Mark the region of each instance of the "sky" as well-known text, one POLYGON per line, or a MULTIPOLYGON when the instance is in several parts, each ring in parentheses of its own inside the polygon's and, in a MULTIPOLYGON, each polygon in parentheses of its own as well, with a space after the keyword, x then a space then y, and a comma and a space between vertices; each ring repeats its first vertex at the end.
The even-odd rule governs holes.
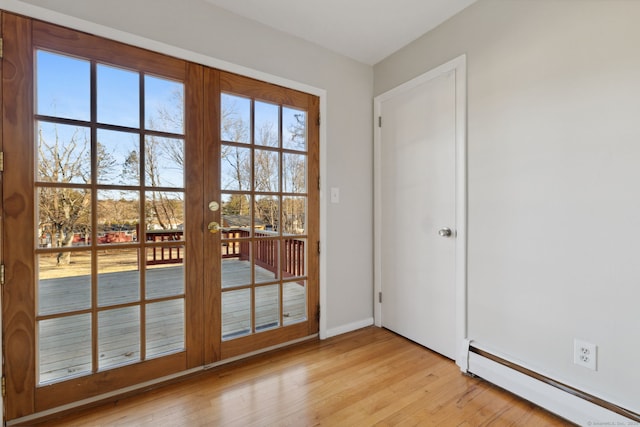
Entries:
MULTIPOLYGON (((156 163, 161 187, 184 188, 183 165, 170 155, 168 147, 173 147, 184 153, 183 126, 183 111, 184 87, 183 83, 145 74, 141 80, 140 74, 136 71, 99 63, 96 67, 96 107, 98 123, 123 127, 117 130, 98 127, 97 140, 111 160, 109 167, 98 167, 97 180, 98 185, 127 186, 139 186, 140 173, 131 173, 130 162, 132 153, 140 151, 140 137, 138 129, 141 125, 140 108, 140 84, 144 87, 144 125, 149 129, 176 134, 175 138, 154 137, 159 148, 156 163)), ((41 50, 36 52, 36 114, 85 122, 76 124, 53 123, 42 120, 39 124, 39 134, 52 150, 55 140, 59 141, 58 152, 67 151, 83 164, 90 165, 89 143, 91 136, 90 124, 91 98, 91 63, 83 59, 41 50)), ((306 150, 293 140, 290 128, 297 123, 296 115, 305 114, 302 110, 255 100, 254 105, 254 133, 257 144, 263 144, 267 147, 278 147, 280 140, 284 149, 306 150), (268 129, 270 137, 263 139, 258 138, 262 129, 268 129), (279 130, 280 113, 282 116, 282 136, 279 130)), ((223 94, 221 101, 223 110, 242 122, 246 129, 245 136, 236 142, 249 143, 251 116, 251 99, 229 94, 223 94)), ((85 167, 70 174, 52 180, 51 173, 41 173, 38 180, 83 184, 88 183, 90 178, 90 167, 85 167)), ((231 173, 223 160, 223 188, 231 173)), ((144 175, 145 185, 152 185, 149 173, 144 175)), ((122 197, 132 194, 122 190, 122 197)), ((281 160, 286 161, 288 156, 297 156, 290 153, 281 160)), ((232 190, 238 189, 232 186, 225 189, 232 190)), ((276 154, 275 161, 281 161, 276 154)), ((268 151, 260 150, 268 155, 268 151)))
MULTIPOLYGON (((140 73, 99 63, 96 67, 96 106, 98 123, 124 127, 120 130, 98 129, 97 134, 98 141, 116 163, 108 169, 98 170, 98 183, 108 185, 138 185, 138 178, 124 177, 122 173, 127 159, 132 151, 140 151, 140 136, 135 130, 140 127, 140 73)), ((40 50, 36 53, 36 115, 90 122, 91 69, 89 61, 40 50)), ((183 150, 182 104, 184 87, 182 83, 145 74, 143 83, 145 96, 145 123, 149 129, 176 134, 176 138, 155 138, 163 145, 172 144, 183 150), (179 120, 163 120, 162 111, 171 116, 179 120)), ((54 144, 57 135, 59 143, 70 152, 73 142, 80 146, 90 140, 90 128, 81 125, 53 124, 42 120, 39 126, 43 139, 50 145, 54 144)), ((181 165, 167 155, 160 155, 158 161, 158 167, 162 172, 161 186, 180 188, 184 186, 184 176, 181 165)), ((77 174, 64 182, 87 183, 85 176, 77 174)), ((88 152, 76 147, 73 151, 76 156, 88 159, 88 152)))

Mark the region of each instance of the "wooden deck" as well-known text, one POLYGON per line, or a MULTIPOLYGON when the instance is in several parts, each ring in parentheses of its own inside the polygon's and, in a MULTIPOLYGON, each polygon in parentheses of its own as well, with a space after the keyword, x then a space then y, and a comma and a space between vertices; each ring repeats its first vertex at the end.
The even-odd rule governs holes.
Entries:
MULTIPOLYGON (((184 271, 182 266, 166 265, 149 268, 146 272, 146 299, 176 297, 173 299, 145 304, 146 343, 141 343, 141 307, 137 305, 98 312, 98 366, 100 370, 141 361, 141 345, 145 345, 146 359, 184 350, 184 271)), ((91 314, 86 313, 67 317, 46 319, 38 322, 39 384, 90 373, 92 364, 91 347, 91 314)), ((223 340, 249 335, 252 329, 251 306, 251 288, 233 289, 250 283, 251 274, 249 262, 225 258, 222 269, 223 285, 222 330, 223 340)), ((42 316, 66 312, 85 310, 91 308, 91 288, 89 275, 40 280, 38 292, 38 313, 42 316)), ((138 302, 140 298, 139 271, 133 270, 98 275, 98 307, 138 302)), ((280 326, 280 302, 278 283, 255 288, 255 331, 259 332, 280 326)), ((306 290, 304 282, 286 282, 283 287, 282 304, 284 325, 306 320, 306 290)), ((266 283, 275 281, 273 273, 255 266, 256 283, 266 283)))

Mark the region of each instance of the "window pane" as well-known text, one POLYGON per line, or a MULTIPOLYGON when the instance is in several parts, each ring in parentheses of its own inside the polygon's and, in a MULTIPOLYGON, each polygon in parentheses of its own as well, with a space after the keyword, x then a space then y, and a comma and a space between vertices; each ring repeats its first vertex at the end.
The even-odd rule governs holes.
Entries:
POLYGON ((89 61, 38 50, 36 54, 36 114, 71 119, 90 121, 90 65, 89 61))
POLYGON ((84 184, 91 183, 91 155, 90 132, 89 128, 38 121, 37 126, 36 144, 37 150, 37 168, 36 175, 38 181, 45 182, 84 184))
POLYGON ((288 282, 283 284, 283 322, 285 326, 307 320, 306 305, 306 301, 307 297, 306 292, 306 281, 300 281, 298 282, 288 282))
MULTIPOLYGON (((236 232, 241 229, 249 229, 251 226, 251 196, 247 194, 224 194, 221 196, 222 204, 222 218, 223 222, 222 227, 231 229, 231 232, 236 232)), ((235 236, 226 237, 223 233, 223 238, 232 238, 235 236)))
POLYGON ((255 144, 264 146, 277 147, 279 146, 279 106, 272 104, 256 101, 255 104, 255 117, 254 140, 255 144))
POLYGON ((145 139, 145 181, 147 186, 156 187, 163 187, 184 188, 184 140, 180 139, 163 138, 154 136, 147 136, 145 139))
POLYGON ((283 108, 283 148, 302 151, 307 151, 307 114, 305 111, 284 107, 283 108))
POLYGON ((151 130, 159 131, 178 134, 184 134, 184 86, 182 83, 153 76, 145 75, 145 128, 151 130))
MULTIPOLYGON (((255 199, 254 233, 256 233, 260 230, 268 232, 277 232, 279 229, 278 225, 279 223, 280 207, 279 198, 276 196, 257 196, 255 199)), ((262 233, 263 237, 267 235, 271 236, 274 234, 262 233)))
POLYGON ((38 362, 39 374, 38 383, 41 384, 69 378, 91 373, 92 367, 91 322, 91 313, 38 321, 38 362))
POLYGON ((98 256, 98 306, 122 304, 138 301, 140 300, 140 281, 139 258, 137 249, 130 249, 116 250, 110 249, 105 251, 101 251, 98 256))
POLYGON ((221 139, 224 141, 242 143, 250 143, 251 99, 225 94, 221 94, 221 139))
POLYGON ((282 273, 284 278, 297 277, 306 276, 306 239, 287 239, 283 241, 285 246, 284 251, 284 258, 282 268, 282 273))
POLYGON ((256 323, 255 327, 257 332, 274 328, 280 326, 280 304, 279 285, 270 285, 255 288, 255 311, 256 323))
POLYGON ((98 340, 99 362, 99 369, 137 362, 140 358, 140 308, 137 306, 104 311, 98 313, 98 340))
POLYGON ((147 192, 145 202, 147 233, 148 233, 147 240, 152 236, 152 241, 183 240, 184 214, 184 194, 177 192, 155 192, 147 192))
POLYGON ((57 254, 41 254, 37 256, 38 268, 38 283, 37 287, 38 297, 38 315, 45 315, 63 313, 91 308, 91 252, 82 252, 61 252, 57 254))
POLYGON ((185 289, 184 266, 184 259, 185 247, 177 245, 175 246, 160 246, 148 247, 146 261, 147 266, 146 277, 146 295, 147 299, 151 299, 184 294, 185 289))
POLYGON ((177 299, 156 303, 146 305, 146 357, 150 358, 169 353, 173 353, 185 350, 184 340, 185 320, 184 299, 177 299))
POLYGON ((279 241, 270 239, 261 239, 254 242, 254 265, 255 283, 260 283, 271 282, 278 279, 279 263, 280 256, 279 247, 279 241))
POLYGON ((140 128, 140 102, 139 73, 98 63, 96 71, 97 75, 97 119, 99 123, 136 128, 140 128))
POLYGON ((251 244, 247 241, 227 241, 222 243, 221 278, 222 276, 222 288, 231 288, 251 284, 251 271, 250 250, 251 244))
POLYGON ((221 145, 221 190, 244 191, 250 190, 251 174, 251 150, 248 148, 244 148, 226 145, 221 145))
POLYGON ((301 235, 306 234, 307 230, 306 222, 307 214, 307 197, 283 197, 283 219, 282 230, 283 234, 292 235, 290 234, 301 235))
POLYGON ((255 187, 255 191, 262 192, 279 192, 279 153, 270 151, 260 150, 255 150, 254 154, 255 160, 254 173, 255 187))
POLYGON ((292 154, 285 153, 283 156, 283 192, 288 193, 306 193, 307 189, 306 182, 306 165, 307 157, 306 155, 292 154))
POLYGON ((226 291, 222 293, 222 340, 224 341, 243 336, 249 335, 251 332, 251 289, 240 289, 242 290, 226 291))
POLYGON ((97 146, 98 184, 138 186, 140 182, 140 162, 139 157, 140 147, 138 134, 98 129, 97 134, 97 146))
MULTIPOLYGON (((36 233, 38 237, 38 245, 44 247, 72 247, 90 244, 91 222, 91 198, 90 191, 81 189, 40 187, 37 191, 36 196, 37 219, 38 221, 36 233)), ((68 254, 60 261, 66 263, 68 254)))
POLYGON ((137 229, 140 222, 140 209, 139 192, 135 191, 103 190, 99 190, 97 200, 97 218, 98 222, 97 237, 97 243, 101 245, 124 243, 130 243, 138 240, 137 229))

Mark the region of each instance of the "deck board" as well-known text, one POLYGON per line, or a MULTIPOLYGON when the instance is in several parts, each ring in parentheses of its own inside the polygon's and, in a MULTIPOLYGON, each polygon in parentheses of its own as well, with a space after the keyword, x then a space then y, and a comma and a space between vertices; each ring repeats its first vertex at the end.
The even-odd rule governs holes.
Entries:
MULTIPOLYGON (((141 343, 140 314, 139 306, 100 312, 98 316, 98 357, 100 369, 139 362, 143 344, 148 358, 184 350, 185 325, 184 300, 184 267, 168 265, 150 268, 146 272, 146 299, 173 297, 177 299, 146 304, 146 343, 141 343)), ((54 318, 38 322, 39 336, 39 380, 41 384, 72 376, 88 374, 91 370, 91 314, 81 314, 72 317, 54 318)), ((232 289, 249 283, 251 276, 250 263, 234 259, 226 259, 222 262, 225 293, 222 324, 222 334, 228 339, 248 335, 251 327, 250 293, 232 289)), ((280 324, 280 304, 283 304, 283 321, 285 325, 304 320, 306 316, 306 291, 304 283, 290 282, 285 284, 281 300, 277 286, 256 293, 255 325, 258 331, 267 330, 280 324)), ((47 315, 89 309, 91 305, 91 290, 90 275, 46 279, 38 281, 38 315, 47 315)), ((140 272, 135 270, 98 274, 98 307, 140 301, 140 272)), ((254 273, 257 283, 274 281, 274 274, 257 266, 254 273)))

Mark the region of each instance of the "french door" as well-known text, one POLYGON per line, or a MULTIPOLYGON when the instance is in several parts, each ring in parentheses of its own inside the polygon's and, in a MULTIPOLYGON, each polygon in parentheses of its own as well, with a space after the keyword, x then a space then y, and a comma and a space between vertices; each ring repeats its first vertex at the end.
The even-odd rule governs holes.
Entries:
POLYGON ((3 117, 2 141, 6 168, 2 173, 4 222, 2 241, 6 280, 3 290, 3 351, 7 394, 4 408, 10 420, 317 333, 318 267, 316 246, 318 233, 318 157, 317 98, 305 94, 4 12, 1 21, 5 48, 2 73, 3 117))
POLYGON ((211 325, 220 318, 220 326, 207 336, 212 338, 206 360, 224 359, 316 333, 319 327, 318 286, 318 221, 319 203, 318 98, 310 95, 225 72, 207 69, 208 94, 214 98, 208 105, 219 112, 219 122, 206 122, 215 127, 206 133, 218 133, 213 139, 222 141, 206 154, 219 169, 209 168, 205 186, 207 212, 204 217, 210 234, 205 237, 205 257, 219 262, 211 271, 213 278, 205 277, 205 290, 212 295, 209 299, 221 298, 210 305, 221 309, 220 313, 212 312, 211 325))

